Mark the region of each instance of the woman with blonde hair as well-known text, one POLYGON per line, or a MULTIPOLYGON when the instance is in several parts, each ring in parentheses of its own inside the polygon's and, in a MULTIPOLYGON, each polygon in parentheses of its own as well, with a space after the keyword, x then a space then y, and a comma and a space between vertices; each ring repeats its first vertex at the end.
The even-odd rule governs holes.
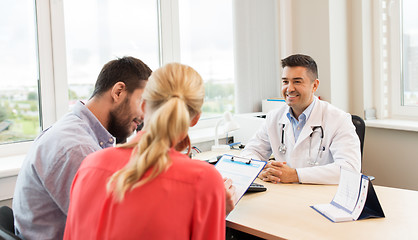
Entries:
POLYGON ((142 95, 143 100, 141 107, 144 113, 144 128, 132 141, 114 148, 109 148, 93 153, 86 158, 79 169, 73 183, 64 239, 225 239, 225 190, 222 178, 213 166, 197 160, 192 160, 186 155, 179 152, 191 147, 188 132, 189 126, 195 125, 199 119, 204 97, 203 81, 198 73, 189 66, 173 63, 157 69, 150 77, 142 95))

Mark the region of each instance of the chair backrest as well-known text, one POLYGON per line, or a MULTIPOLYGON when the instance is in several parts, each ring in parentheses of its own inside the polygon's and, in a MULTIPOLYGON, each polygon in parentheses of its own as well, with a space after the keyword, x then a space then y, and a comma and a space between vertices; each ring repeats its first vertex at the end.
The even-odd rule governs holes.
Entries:
POLYGON ((0 240, 21 240, 21 238, 20 238, 14 234, 8 231, 1 227, 0 228, 0 240))
POLYGON ((11 240, 19 240, 20 238, 15 235, 14 232, 14 221, 13 212, 11 208, 7 206, 4 206, 0 207, 0 239, 11 240))
POLYGON ((352 121, 356 129, 356 132, 359 138, 360 142, 361 158, 363 155, 363 150, 365 134, 365 124, 364 120, 360 117, 356 115, 352 115, 352 121))

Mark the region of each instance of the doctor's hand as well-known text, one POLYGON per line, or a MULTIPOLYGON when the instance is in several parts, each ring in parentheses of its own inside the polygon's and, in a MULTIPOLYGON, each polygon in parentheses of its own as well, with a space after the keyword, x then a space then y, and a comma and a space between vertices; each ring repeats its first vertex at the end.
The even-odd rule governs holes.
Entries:
POLYGON ((232 185, 232 180, 227 178, 224 178, 225 194, 226 206, 226 217, 234 208, 237 200, 236 198, 235 189, 236 191, 235 186, 232 185))
POLYGON ((280 182, 285 183, 299 182, 298 176, 296 171, 297 170, 290 167, 284 162, 273 161, 269 161, 266 165, 264 169, 260 172, 259 177, 261 180, 269 182, 276 183, 280 182))

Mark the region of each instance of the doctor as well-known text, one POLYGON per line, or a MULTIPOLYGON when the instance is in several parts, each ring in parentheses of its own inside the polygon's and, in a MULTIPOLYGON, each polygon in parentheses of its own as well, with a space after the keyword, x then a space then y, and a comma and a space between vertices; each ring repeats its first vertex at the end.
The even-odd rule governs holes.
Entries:
POLYGON ((314 95, 319 85, 317 65, 311 57, 305 55, 295 54, 282 60, 283 71, 282 76, 282 93, 288 106, 273 110, 268 113, 264 124, 246 146, 241 155, 247 157, 268 161, 269 157, 273 154, 276 161, 270 161, 259 175, 262 180, 276 183, 280 182, 289 183, 293 182, 323 184, 339 184, 340 167, 359 172, 361 163, 360 143, 349 113, 344 112, 328 103, 320 100, 314 95))

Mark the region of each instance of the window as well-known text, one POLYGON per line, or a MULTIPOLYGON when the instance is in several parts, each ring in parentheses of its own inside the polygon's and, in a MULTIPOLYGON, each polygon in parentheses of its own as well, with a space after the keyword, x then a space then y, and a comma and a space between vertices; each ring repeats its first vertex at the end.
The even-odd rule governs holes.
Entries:
POLYGON ((403 88, 402 103, 403 106, 411 106, 418 107, 418 16, 416 13, 416 9, 418 9, 418 2, 413 0, 403 0, 402 9, 402 74, 402 84, 403 88))
POLYGON ((148 0, 108 0, 104 1, 100 0, 91 1, 75 0, 64 0, 64 6, 67 65, 69 95, 70 105, 74 104, 77 99, 86 100, 91 96, 98 74, 105 63, 118 57, 131 56, 141 59, 145 63, 153 70, 159 67, 159 51, 157 2, 148 0))
POLYGON ((202 108, 203 112, 202 118, 208 118, 221 115, 225 111, 234 111, 234 65, 233 42, 232 13, 232 0, 179 0, 179 7, 180 48, 180 58, 182 63, 189 65, 199 72, 205 82, 205 102, 202 108))
POLYGON ((381 12, 378 20, 380 23, 380 36, 381 47, 379 53, 381 57, 380 69, 383 88, 381 95, 383 99, 381 105, 382 118, 409 119, 415 120, 418 119, 418 16, 414 11, 418 6, 418 2, 413 0, 379 0, 381 12))
POLYGON ((7 0, 2 3, 0 10, 0 118, 0 144, 11 143, 25 141, 34 139, 39 133, 40 129, 40 120, 38 88, 38 75, 36 24, 34 1, 21 1, 7 0))
POLYGON ((15 154, 25 154, 32 141, 42 129, 51 125, 65 114, 70 106, 78 99, 87 100, 90 96, 98 74, 104 64, 112 59, 129 55, 143 60, 152 69, 158 68, 161 63, 179 61, 195 68, 202 76, 205 82, 206 94, 203 117, 207 118, 222 114, 225 110, 234 111, 234 77, 232 11, 232 0, 216 0, 212 1, 198 0, 95 0, 91 1, 73 0, 19 1, 5 0, 4 6, 0 10, 0 73, 2 77, 0 83, 0 157, 15 154))

